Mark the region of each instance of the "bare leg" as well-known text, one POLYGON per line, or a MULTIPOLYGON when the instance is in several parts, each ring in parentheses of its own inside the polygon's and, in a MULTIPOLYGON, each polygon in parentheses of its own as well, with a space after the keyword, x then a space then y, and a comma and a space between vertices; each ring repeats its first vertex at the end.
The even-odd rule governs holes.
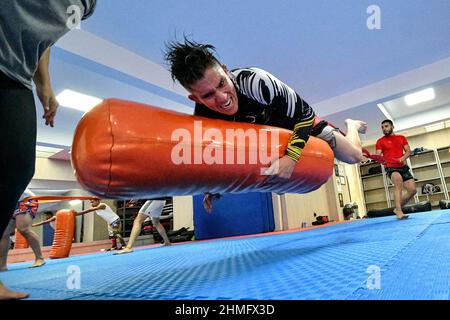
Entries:
POLYGON ((30 295, 29 294, 21 292, 16 292, 9 289, 5 287, 1 281, 0 282, 0 300, 5 300, 22 299, 26 298, 30 295))
POLYGON ((14 229, 16 225, 16 221, 12 219, 9 222, 7 227, 4 232, 0 241, 0 271, 6 271, 7 269, 7 258, 10 245, 10 234, 14 229))
POLYGON ((21 214, 16 216, 16 225, 18 230, 25 238, 27 240, 35 255, 35 262, 30 268, 39 267, 45 264, 45 262, 41 251, 41 247, 37 234, 31 230, 32 220, 31 216, 28 214, 21 214))
POLYGON ((166 246, 171 245, 170 241, 164 228, 160 222, 160 219, 158 218, 153 218, 152 216, 152 221, 157 230, 162 237, 164 241, 164 245, 166 246))
POLYGON ((133 225, 129 240, 127 247, 129 249, 131 249, 134 245, 134 243, 137 238, 140 234, 142 229, 142 223, 146 220, 147 216, 145 214, 139 213, 135 219, 133 225))
POLYGON ((412 179, 403 183, 403 185, 407 190, 408 191, 407 195, 402 198, 402 206, 406 204, 414 197, 417 192, 416 185, 414 179, 412 179))
POLYGON ((120 254, 133 252, 133 246, 135 241, 140 234, 142 229, 142 224, 145 220, 148 217, 140 212, 136 217, 133 223, 133 225, 129 240, 127 246, 121 250, 115 253, 116 254, 120 254))
POLYGON ((339 132, 335 132, 336 146, 333 151, 337 159, 344 162, 351 164, 357 163, 361 162, 364 158, 362 152, 362 147, 361 140, 359 136, 360 133, 365 133, 367 128, 367 124, 365 122, 357 120, 348 119, 345 121, 347 128, 347 132, 345 137, 339 132))
POLYGON ((391 181, 393 182, 394 186, 394 193, 395 207, 394 212, 396 215, 398 219, 403 219, 407 216, 403 213, 402 208, 402 198, 403 180, 401 176, 398 172, 393 172, 391 176, 391 181))

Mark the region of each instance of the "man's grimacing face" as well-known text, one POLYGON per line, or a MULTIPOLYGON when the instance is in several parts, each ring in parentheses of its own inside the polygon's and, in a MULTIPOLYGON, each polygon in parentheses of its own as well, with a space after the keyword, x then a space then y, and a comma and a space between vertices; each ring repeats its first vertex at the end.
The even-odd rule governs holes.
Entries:
POLYGON ((216 64, 208 69, 207 68, 202 79, 198 81, 189 87, 190 94, 189 99, 206 106, 212 110, 227 115, 232 115, 236 113, 238 109, 238 100, 236 90, 225 66, 216 64))

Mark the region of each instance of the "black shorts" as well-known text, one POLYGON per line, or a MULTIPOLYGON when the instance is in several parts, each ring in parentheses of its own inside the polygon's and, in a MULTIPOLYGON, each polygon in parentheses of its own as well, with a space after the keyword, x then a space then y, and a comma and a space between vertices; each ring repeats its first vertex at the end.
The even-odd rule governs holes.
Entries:
POLYGON ((392 181, 391 176, 393 172, 398 172, 401 176, 403 180, 403 182, 413 179, 413 177, 408 166, 405 166, 396 168, 392 167, 386 167, 386 172, 388 176, 392 181))

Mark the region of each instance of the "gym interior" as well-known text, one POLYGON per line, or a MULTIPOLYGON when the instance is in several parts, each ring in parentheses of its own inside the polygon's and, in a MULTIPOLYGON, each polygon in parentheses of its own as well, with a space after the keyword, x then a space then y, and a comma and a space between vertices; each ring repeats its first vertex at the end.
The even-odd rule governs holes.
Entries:
MULTIPOLYGON (((38 128, 35 172, 28 188, 39 201, 34 224, 56 216, 56 226, 49 223, 31 228, 39 240, 45 265, 29 269, 36 255, 18 230, 10 234, 11 245, 7 259, 7 270, 0 272, 0 279, 12 290, 29 292, 29 300, 415 300, 449 300, 450 294, 450 30, 448 15, 450 5, 443 1, 377 1, 376 6, 369 1, 338 2, 286 1, 283 5, 267 1, 233 1, 233 8, 206 1, 151 1, 129 2, 111 0, 98 2, 95 14, 53 45, 50 66, 53 88, 60 105, 53 129, 40 121, 43 113, 35 93, 38 128), (306 174, 310 188, 303 193, 255 187, 258 179, 247 176, 245 167, 210 164, 188 165, 168 163, 166 148, 157 137, 169 137, 176 127, 164 119, 188 119, 194 114, 194 104, 185 88, 173 81, 162 53, 167 42, 187 36, 204 43, 212 43, 229 69, 252 66, 266 69, 297 91, 319 116, 345 132, 345 119, 366 121, 368 130, 360 135, 362 147, 375 156, 379 139, 383 136, 382 121, 391 119, 396 134, 406 137, 412 154, 405 160, 417 191, 402 208, 408 219, 396 218, 395 188, 384 163, 367 157, 352 165, 327 156, 331 149, 312 138, 305 148, 305 166, 297 168, 299 180, 306 174), (131 254, 115 254, 120 248, 111 249, 111 235, 104 219, 97 214, 65 215, 93 208, 89 197, 97 197, 120 217, 120 234, 128 244, 135 220, 147 200, 165 200, 159 219, 172 245, 166 245, 151 218, 142 223, 131 254), (96 133, 109 130, 100 113, 107 109, 108 118, 122 123, 113 128, 115 152, 111 157, 112 142, 96 133), (206 211, 203 200, 207 191, 214 192, 211 213, 206 211), (154 137, 146 135, 153 127, 154 137), (54 251, 61 246, 67 251, 54 251)), ((210 127, 226 128, 224 123, 211 120, 210 127)))

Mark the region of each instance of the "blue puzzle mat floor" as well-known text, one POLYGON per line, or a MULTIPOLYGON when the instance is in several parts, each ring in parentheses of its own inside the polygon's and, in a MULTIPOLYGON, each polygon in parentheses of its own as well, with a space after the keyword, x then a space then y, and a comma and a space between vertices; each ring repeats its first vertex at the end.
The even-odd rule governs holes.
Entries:
POLYGON ((138 249, 132 254, 116 255, 106 252, 55 260, 47 260, 46 266, 28 270, 29 263, 9 264, 9 271, 0 273, 0 279, 11 289, 25 291, 31 294, 29 299, 48 300, 93 300, 132 299, 136 300, 179 299, 193 300, 198 299, 219 300, 262 299, 272 300, 311 299, 367 300, 378 299, 450 299, 450 210, 410 214, 410 219, 399 221, 394 216, 360 220, 305 231, 186 243, 167 247, 138 249))

